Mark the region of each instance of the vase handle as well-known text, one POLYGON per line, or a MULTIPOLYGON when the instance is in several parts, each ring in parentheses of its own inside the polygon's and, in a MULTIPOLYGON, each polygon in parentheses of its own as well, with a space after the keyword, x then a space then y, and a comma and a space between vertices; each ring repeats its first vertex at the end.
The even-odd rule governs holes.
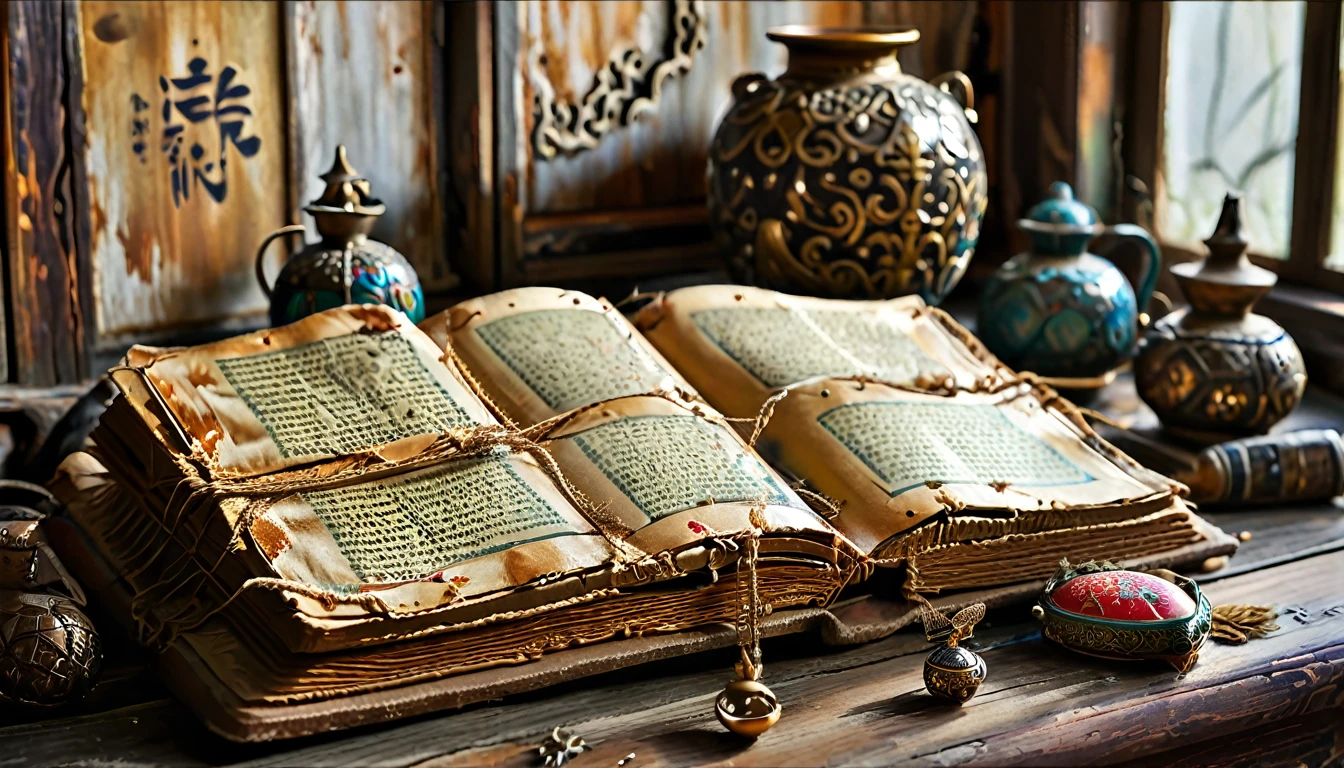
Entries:
POLYGON ((731 91, 734 97, 735 101, 739 102, 743 101, 753 94, 756 90, 755 86, 759 83, 770 80, 766 75, 760 72, 749 72, 741 75, 734 79, 731 85, 731 91))
POLYGON ((1142 241, 1149 254, 1147 266, 1137 294, 1137 304, 1138 312, 1145 312, 1153 294, 1160 271, 1162 261, 1160 248, 1148 231, 1141 227, 1133 224, 1122 223, 1107 227, 1107 233, 1120 237, 1135 238, 1142 241))
POLYGON ((305 226, 301 224, 295 224, 282 227, 273 232, 264 239, 259 248, 255 260, 255 273, 260 287, 269 301, 272 295, 272 289, 266 280, 264 268, 264 254, 272 241, 287 234, 305 232, 305 226))
POLYGON ((964 72, 957 70, 952 70, 931 79, 930 83, 944 92, 955 97, 949 85, 953 80, 961 87, 962 97, 958 100, 962 106, 968 121, 974 124, 978 121, 978 114, 974 107, 974 88, 971 80, 964 72))

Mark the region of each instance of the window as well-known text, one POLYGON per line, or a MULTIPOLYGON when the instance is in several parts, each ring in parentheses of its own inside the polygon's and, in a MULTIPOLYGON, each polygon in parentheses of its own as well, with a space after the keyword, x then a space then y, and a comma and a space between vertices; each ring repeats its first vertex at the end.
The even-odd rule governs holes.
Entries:
POLYGON ((1256 252, 1279 259, 1287 258, 1290 251, 1293 186, 1305 2, 1183 2, 1171 2, 1163 116, 1162 195, 1159 199, 1159 232, 1169 242, 1197 249, 1218 217, 1226 190, 1241 190, 1246 196, 1246 229, 1256 252))
POLYGON ((1149 169, 1135 166, 1130 172, 1153 181, 1153 227, 1166 252, 1177 261, 1203 255, 1202 241, 1213 230, 1225 192, 1239 189, 1246 199, 1247 228, 1253 261, 1280 273, 1289 282, 1344 291, 1344 151, 1344 127, 1338 117, 1341 92, 1341 3, 1331 2, 1218 0, 1183 0, 1137 11, 1135 56, 1160 56, 1161 66, 1136 66, 1131 102, 1136 115, 1129 135, 1157 138, 1149 169))

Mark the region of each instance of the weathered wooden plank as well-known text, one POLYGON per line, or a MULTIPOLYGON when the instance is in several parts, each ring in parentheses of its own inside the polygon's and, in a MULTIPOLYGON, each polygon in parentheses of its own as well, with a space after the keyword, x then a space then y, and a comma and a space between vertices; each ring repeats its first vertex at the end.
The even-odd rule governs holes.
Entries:
POLYGON ((286 200, 285 94, 282 81, 280 11, 278 3, 178 2, 140 3, 111 0, 79 4, 84 60, 85 157, 88 177, 92 258, 96 269, 97 329, 105 344, 139 334, 259 317, 267 304, 253 277, 252 257, 262 237, 285 222, 286 200))
POLYGON ((753 745, 725 734, 711 716, 712 699, 730 673, 732 652, 716 651, 596 677, 456 713, 291 743, 245 749, 220 743, 166 704, 45 725, 0 728, 0 738, 18 755, 39 764, 74 759, 193 764, 238 762, 255 766, 535 764, 534 746, 555 724, 571 727, 596 747, 583 761, 606 766, 635 751, 638 765, 695 765, 730 761, 735 765, 889 764, 912 759, 917 765, 971 762, 1071 765, 1136 759, 1275 723, 1288 724, 1344 705, 1344 600, 1336 578, 1344 569, 1344 553, 1335 553, 1217 582, 1208 588, 1214 602, 1289 602, 1301 609, 1284 617, 1281 631, 1242 647, 1208 646, 1194 670, 1183 678, 1161 665, 1112 663, 1066 653, 1041 638, 1033 622, 1015 620, 1021 613, 990 617, 1011 623, 984 628, 976 636, 991 673, 980 695, 964 708, 936 706, 922 690, 921 665, 926 645, 917 633, 905 632, 877 643, 818 655, 815 645, 801 638, 783 638, 766 646, 767 681, 785 704, 784 721, 753 745))
MULTIPOLYGON (((786 60, 784 48, 765 39, 766 28, 787 23, 851 26, 863 23, 864 4, 837 2, 805 3, 714 2, 705 4, 708 26, 707 46, 694 54, 690 72, 666 81, 657 107, 630 125, 608 132, 593 149, 543 160, 529 147, 525 160, 525 203, 528 214, 663 206, 704 200, 706 154, 719 114, 729 101, 731 80, 748 71, 764 71, 773 76, 782 71, 786 60)), ((631 47, 639 50, 650 67, 664 56, 669 35, 670 2, 611 2, 537 0, 517 4, 518 41, 516 68, 521 74, 521 133, 530 145, 537 118, 532 107, 540 79, 554 91, 556 99, 576 103, 593 87, 595 74, 631 47)))
POLYGON ((453 261, 470 290, 489 292, 499 287, 499 261, 495 246, 495 193, 493 8, 486 3, 448 3, 446 10, 447 43, 445 52, 446 66, 454 84, 448 95, 447 128, 449 174, 457 208, 450 208, 450 219, 461 246, 453 261))
POLYGON ((867 4, 867 23, 875 25, 913 26, 920 30, 921 38, 919 42, 902 49, 898 56, 904 71, 927 80, 949 70, 963 70, 968 66, 972 27, 979 3, 968 0, 949 0, 933 3, 904 0, 893 1, 867 4))
POLYGON ((436 13, 434 2, 377 2, 372 0, 327 2, 288 2, 286 25, 293 148, 292 167, 295 210, 321 193, 323 185, 318 176, 330 167, 337 144, 346 144, 351 163, 371 180, 375 195, 387 203, 388 211, 378 222, 372 235, 403 252, 414 265, 426 290, 449 290, 459 281, 449 268, 439 177, 442 163, 439 124, 434 101, 441 84, 435 77, 440 48, 435 39, 436 13))
POLYGON ((85 321, 80 304, 79 263, 74 235, 71 184, 72 163, 68 145, 66 96, 70 75, 65 42, 65 5, 17 0, 6 4, 5 115, 4 123, 6 263, 11 326, 4 329, 12 341, 14 357, 3 378, 27 385, 44 386, 78 381, 84 374, 85 321))

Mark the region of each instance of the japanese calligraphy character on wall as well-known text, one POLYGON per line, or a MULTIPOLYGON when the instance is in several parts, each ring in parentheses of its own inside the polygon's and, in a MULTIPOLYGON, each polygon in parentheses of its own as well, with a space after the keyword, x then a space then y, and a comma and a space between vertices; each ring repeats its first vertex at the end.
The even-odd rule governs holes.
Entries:
MULTIPOLYGON (((219 204, 227 197, 227 170, 230 147, 244 158, 254 157, 261 148, 261 139, 255 135, 244 136, 245 122, 253 113, 245 103, 252 89, 235 81, 239 72, 234 66, 225 65, 216 76, 208 73, 209 64, 203 57, 195 57, 188 64, 189 74, 183 77, 158 77, 163 99, 160 114, 163 124, 159 149, 168 161, 174 205, 180 209, 198 188, 219 204)), ((132 103, 135 113, 132 126, 133 152, 145 162, 145 138, 148 133, 149 120, 140 116, 149 106, 139 94, 133 94, 132 103)))

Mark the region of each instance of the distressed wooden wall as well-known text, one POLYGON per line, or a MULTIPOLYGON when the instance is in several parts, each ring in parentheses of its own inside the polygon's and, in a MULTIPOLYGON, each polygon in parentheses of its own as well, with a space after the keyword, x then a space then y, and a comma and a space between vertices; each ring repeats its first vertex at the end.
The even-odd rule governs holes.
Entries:
POLYGON ((89 270, 78 244, 83 233, 75 221, 80 172, 70 147, 72 131, 68 95, 79 91, 79 70, 70 66, 69 8, 66 3, 16 0, 5 3, 3 152, 5 167, 5 281, 8 322, 4 331, 13 354, 0 367, 5 379, 30 386, 77 380, 87 375, 86 354, 91 331, 87 310, 90 293, 89 270))
POLYGON ((412 261, 427 291, 452 289, 458 282, 448 266, 440 192, 443 132, 439 128, 439 101, 442 97, 437 35, 442 36, 442 9, 432 2, 326 1, 307 0, 288 4, 289 90, 292 96, 291 131, 294 143, 292 177, 295 181, 294 211, 323 191, 319 175, 330 167, 337 144, 346 144, 350 162, 370 179, 375 194, 387 204, 388 212, 377 223, 372 236, 396 247, 412 261))
MULTIPOLYGON (((494 174, 489 179, 499 227, 491 271, 491 259, 470 258, 475 287, 632 277, 715 266, 719 257, 710 243, 704 200, 707 149, 736 77, 754 70, 777 76, 786 66, 786 50, 765 38, 768 28, 786 24, 853 27, 869 23, 919 25, 930 43, 902 54, 902 60, 915 72, 945 61, 965 66, 976 3, 730 2, 526 0, 494 5, 489 35, 484 37, 479 23, 463 18, 465 33, 454 41, 492 52, 494 93, 476 103, 493 109, 494 174), (697 21, 703 24, 703 47, 689 53, 689 68, 664 79, 660 92, 635 121, 596 119, 594 131, 566 123, 551 105, 576 109, 632 69, 625 64, 637 55, 646 73, 676 54, 678 35, 697 21)), ((479 238, 465 238, 475 249, 479 238)))
MULTIPOLYGON (((560 153, 549 159, 538 158, 532 142, 526 142, 526 207, 529 214, 667 205, 703 201, 708 147, 720 113, 729 103, 731 82, 744 72, 763 71, 773 76, 782 72, 787 57, 783 47, 764 38, 767 28, 788 23, 851 26, 863 23, 864 4, 844 2, 705 2, 707 28, 706 47, 693 55, 690 72, 667 80, 656 108, 628 126, 606 133, 593 149, 571 155, 560 153)), ((517 16, 520 41, 518 68, 524 135, 531 137, 536 124, 535 91, 543 78, 559 100, 576 103, 592 88, 596 73, 634 46, 651 62, 660 59, 674 30, 670 26, 669 2, 531 0, 519 4, 517 16)))
POLYGON ((285 223, 286 179, 285 94, 282 70, 281 8, 276 2, 237 3, 213 2, 89 2, 78 5, 83 45, 85 147, 98 334, 109 343, 138 334, 170 331, 185 325, 213 325, 260 314, 267 305, 252 276, 253 252, 264 236, 285 223), (226 134, 234 121, 241 123, 235 136, 226 134), (230 70, 236 73, 229 84, 221 82, 230 70))
MULTIPOLYGON (((442 66, 443 11, 438 2, 226 2, 215 0, 44 2, 6 2, 4 155, 7 313, 0 315, 0 350, 8 333, 13 351, 0 356, 0 381, 42 386, 88 379, 135 341, 168 342, 221 334, 264 323, 266 302, 253 277, 253 256, 262 239, 277 227, 306 218, 298 209, 322 188, 316 176, 327 169, 341 142, 390 209, 373 234, 409 255, 429 292, 453 288, 442 199, 444 134, 438 127, 445 97, 442 66)), ((267 271, 273 276, 286 254, 276 244, 267 271)))

